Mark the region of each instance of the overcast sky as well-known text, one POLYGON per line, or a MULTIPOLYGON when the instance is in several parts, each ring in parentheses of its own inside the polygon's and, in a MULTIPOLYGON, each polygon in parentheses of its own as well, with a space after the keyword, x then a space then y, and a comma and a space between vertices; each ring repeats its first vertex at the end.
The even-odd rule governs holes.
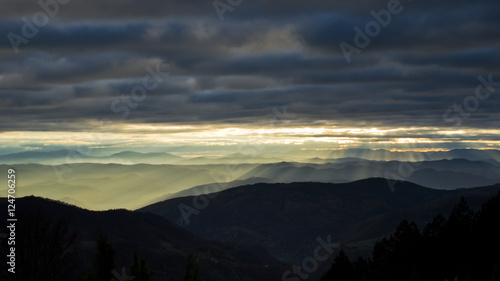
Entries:
POLYGON ((443 141, 443 147, 500 147, 500 1, 441 0, 305 1, 221 0, 217 2, 192 0, 142 1, 64 0, 52 1, 1 0, 0 16, 0 152, 79 145, 121 147, 141 147, 148 143, 155 146, 235 144, 239 141, 292 144, 336 148, 344 145, 393 146, 406 142, 417 146, 421 143, 443 141))

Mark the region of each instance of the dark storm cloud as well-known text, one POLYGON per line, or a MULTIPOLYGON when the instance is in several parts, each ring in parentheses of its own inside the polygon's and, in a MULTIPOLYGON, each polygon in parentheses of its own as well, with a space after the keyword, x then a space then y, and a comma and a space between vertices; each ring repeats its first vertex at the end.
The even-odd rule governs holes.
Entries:
MULTIPOLYGON (((119 123, 188 124, 238 124, 249 127, 268 123, 272 109, 285 107, 295 116, 291 124, 318 126, 333 124, 342 126, 383 127, 424 126, 447 127, 454 124, 443 120, 443 113, 454 104, 462 104, 467 97, 474 95, 479 75, 486 77, 491 73, 494 81, 500 81, 499 57, 500 37, 500 3, 496 1, 400 1, 404 9, 398 14, 392 15, 391 22, 347 63, 339 45, 342 41, 354 45, 355 27, 363 28, 373 18, 369 11, 385 9, 390 1, 244 1, 232 11, 225 12, 225 22, 220 22, 211 1, 121 1, 71 0, 60 6, 47 25, 38 27, 36 35, 19 45, 19 53, 13 52, 10 32, 22 37, 26 19, 33 22, 33 15, 44 9, 35 1, 0 1, 3 8, 0 12, 0 131, 23 130, 63 130, 74 131, 90 129, 94 121, 106 118, 119 123), (150 73, 148 67, 169 75, 147 91, 144 99, 131 100, 133 89, 143 84, 150 73), (123 112, 115 109, 127 107, 130 113, 123 119, 123 112)), ((481 100, 476 108, 460 125, 477 128, 498 128, 499 87, 485 100, 481 100)))
MULTIPOLYGON (((397 49, 403 46, 412 46, 416 44, 422 46, 430 46, 434 50, 440 46, 449 47, 457 42, 463 43, 461 47, 484 43, 497 43, 495 36, 498 32, 500 21, 497 15, 500 8, 500 3, 493 1, 470 2, 443 7, 438 5, 443 1, 437 1, 435 7, 419 8, 417 2, 400 1, 401 12, 392 15, 387 26, 382 28, 373 43, 383 48, 392 47, 397 49)), ((370 11, 377 12, 388 8, 374 5, 363 13, 355 16, 347 16, 341 13, 323 13, 307 19, 301 32, 306 40, 319 45, 332 46, 338 45, 338 41, 331 38, 351 41, 354 34, 353 28, 358 25, 363 31, 367 22, 375 20, 370 11)))
MULTIPOLYGON (((213 1, 199 0, 184 1, 180 0, 151 0, 137 1, 133 0, 111 1, 87 0, 59 0, 60 11, 57 16, 67 19, 103 19, 114 18, 122 20, 133 18, 146 18, 172 16, 214 16, 213 1)), ((341 11, 353 14, 361 14, 372 9, 381 9, 386 7, 388 1, 382 0, 334 1, 313 0, 305 2, 300 0, 279 0, 275 1, 263 0, 244 1, 236 8, 241 15, 273 17, 282 17, 308 14, 320 11, 341 11)), ((0 13, 1 17, 18 17, 35 13, 41 9, 39 2, 45 3, 54 1, 19 0, 15 1, 1 0, 0 4, 3 8, 0 13)), ((449 11, 456 7, 462 7, 472 2, 468 0, 443 0, 439 1, 417 1, 410 3, 412 8, 425 11, 436 9, 443 11, 449 11)), ((495 4, 495 0, 482 0, 481 4, 495 4)), ((406 0, 405 4, 410 5, 406 0)))
POLYGON ((489 46, 484 48, 475 48, 454 52, 442 52, 425 56, 416 54, 407 54, 403 55, 398 58, 401 62, 408 64, 420 65, 437 64, 447 67, 466 68, 476 68, 478 69, 494 71, 498 66, 498 61, 500 61, 500 54, 498 46, 492 47, 489 46))

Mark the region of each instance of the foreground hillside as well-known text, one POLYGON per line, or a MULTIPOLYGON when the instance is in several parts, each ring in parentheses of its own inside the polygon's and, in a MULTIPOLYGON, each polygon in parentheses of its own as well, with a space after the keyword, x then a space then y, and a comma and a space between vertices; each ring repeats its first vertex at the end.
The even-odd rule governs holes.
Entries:
MULTIPOLYGON (((308 280, 317 280, 329 269, 331 262, 341 250, 351 257, 359 256, 370 257, 374 243, 390 235, 402 219, 414 220, 419 227, 440 214, 447 216, 461 198, 465 197, 474 210, 500 190, 500 184, 490 186, 449 191, 429 189, 409 182, 397 182, 392 190, 385 179, 374 178, 343 184, 317 183, 310 182, 283 184, 257 184, 235 187, 213 194, 175 198, 154 204, 133 212, 122 209, 105 211, 90 211, 63 203, 36 197, 21 198, 16 201, 19 221, 17 227, 18 271, 38 275, 34 280, 69 280, 49 277, 41 278, 51 272, 71 268, 72 280, 77 280, 95 264, 96 242, 99 233, 104 234, 116 251, 113 269, 128 268, 132 262, 132 254, 136 251, 154 273, 153 280, 166 280, 170 277, 180 281, 191 253, 202 277, 221 281, 228 280, 277 280, 290 275, 291 270, 321 253, 322 258, 308 274, 308 280), (74 258, 46 259, 70 241, 71 232, 77 234, 76 242, 78 253, 74 258), (62 217, 67 223, 68 232, 64 232, 65 224, 56 223, 62 217)), ((2 240, 2 258, 6 257, 6 240, 2 240)), ((0 208, 7 208, 7 199, 1 199, 0 208)), ((5 212, 1 217, 3 232, 7 231, 2 223, 6 221, 5 212)), ((20 274, 19 280, 32 280, 20 274)))
MULTIPOLYGON (((62 217, 68 223, 69 233, 77 233, 78 254, 72 262, 77 265, 71 280, 79 280, 79 276, 86 270, 90 269, 96 246, 95 241, 98 233, 104 233, 116 251, 115 269, 119 272, 122 267, 128 267, 132 262, 132 254, 135 250, 145 260, 154 273, 153 280, 168 280, 172 277, 176 280, 181 280, 189 254, 193 254, 194 259, 204 277, 208 277, 218 280, 239 280, 242 275, 247 280, 277 280, 282 270, 279 262, 266 252, 262 247, 255 245, 230 244, 221 242, 211 242, 200 238, 157 215, 124 210, 90 211, 58 202, 35 197, 27 197, 16 200, 18 222, 17 227, 17 276, 19 281, 35 280, 40 281, 44 280, 57 281, 49 278, 43 279, 52 271, 58 271, 68 265, 69 260, 47 260, 47 256, 56 251, 56 245, 61 246, 64 239, 53 233, 51 229, 56 229, 57 220, 62 217), (42 260, 49 266, 37 267, 35 263, 43 264, 42 260), (28 278, 38 275, 36 279, 28 278)), ((2 240, 1 256, 2 262, 1 272, 6 273, 5 265, 6 249, 6 240, 2 240)), ((3 197, 0 201, 0 208, 7 210, 7 200, 3 197)), ((2 211, 2 228, 0 232, 6 232, 4 225, 6 218, 2 211)))
POLYGON ((351 260, 341 251, 336 257, 329 271, 322 277, 320 281, 395 281, 404 280, 421 281, 464 280, 483 280, 496 281, 500 280, 500 258, 498 254, 500 250, 500 229, 497 225, 500 221, 500 191, 496 197, 485 202, 477 212, 471 209, 464 198, 454 208, 449 217, 437 216, 420 230, 416 223, 403 220, 393 234, 379 242, 373 247, 373 256, 368 259, 360 258, 351 260))
POLYGON ((462 195, 469 199, 472 206, 476 208, 500 189, 500 185, 478 188, 448 191, 425 188, 408 182, 398 182, 393 193, 385 179, 368 179, 345 184, 309 183, 274 184, 257 184, 233 188, 207 197, 190 197, 176 198, 151 205, 139 210, 159 214, 181 225, 198 235, 210 239, 248 244, 261 244, 283 262, 297 262, 311 254, 316 246, 318 237, 325 239, 330 235, 332 242, 341 243, 343 249, 352 254, 369 255, 376 240, 388 235, 403 218, 415 220, 421 224, 438 214, 448 214, 462 195), (206 205, 206 208, 196 208, 201 206, 206 205))

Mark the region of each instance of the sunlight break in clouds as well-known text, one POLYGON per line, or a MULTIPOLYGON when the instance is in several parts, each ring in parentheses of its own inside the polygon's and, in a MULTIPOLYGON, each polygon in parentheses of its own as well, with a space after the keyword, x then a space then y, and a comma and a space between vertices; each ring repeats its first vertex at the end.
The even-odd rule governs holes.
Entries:
POLYGON ((156 147, 162 151, 162 146, 171 147, 182 145, 186 146, 227 146, 228 151, 232 151, 229 147, 241 143, 261 145, 279 144, 314 145, 319 148, 336 149, 340 143, 344 148, 355 147, 401 149, 412 149, 416 150, 448 148, 450 144, 464 147, 485 148, 500 148, 500 141, 494 138, 500 130, 468 129, 463 129, 459 131, 448 131, 436 128, 407 128, 384 129, 370 128, 365 129, 357 128, 294 127, 256 128, 224 128, 220 126, 196 126, 192 125, 178 126, 170 126, 146 124, 126 124, 116 126, 108 132, 8 132, 0 133, 0 141, 3 147, 13 148, 17 151, 36 149, 56 148, 95 147, 102 148, 107 146, 117 148, 130 149, 135 147, 139 148, 145 146, 156 147), (438 140, 433 138, 432 131, 447 138, 442 137, 438 140), (433 143, 437 147, 429 148, 429 143, 433 143))

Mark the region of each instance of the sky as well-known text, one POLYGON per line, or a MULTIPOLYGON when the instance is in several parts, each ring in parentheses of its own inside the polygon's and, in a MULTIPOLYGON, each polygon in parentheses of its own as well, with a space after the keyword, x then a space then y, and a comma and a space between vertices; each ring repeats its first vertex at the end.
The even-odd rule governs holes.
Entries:
POLYGON ((44 1, 0 0, 0 155, 18 151, 85 147, 99 153, 127 150, 146 151, 182 151, 186 153, 217 153, 231 150, 243 143, 290 149, 339 149, 357 147, 404 149, 500 148, 500 2, 496 0, 464 1, 381 0, 341 1, 188 0, 144 1, 50 0, 44 1))

